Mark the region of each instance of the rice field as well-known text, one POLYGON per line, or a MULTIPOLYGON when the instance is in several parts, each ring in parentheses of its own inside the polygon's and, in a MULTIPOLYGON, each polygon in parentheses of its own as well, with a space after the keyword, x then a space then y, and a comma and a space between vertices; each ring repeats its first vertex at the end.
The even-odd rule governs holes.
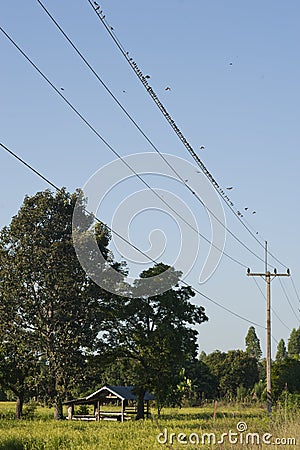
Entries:
POLYGON ((159 420, 154 413, 151 419, 143 421, 130 420, 123 423, 114 421, 87 422, 81 421, 56 421, 52 419, 53 411, 47 408, 38 407, 33 417, 18 421, 14 421, 14 403, 0 403, 0 450, 97 450, 152 450, 168 448, 181 449, 247 449, 252 448, 263 449, 272 448, 297 449, 300 445, 300 414, 295 411, 276 410, 269 419, 263 407, 237 404, 218 406, 215 419, 213 403, 204 407, 164 409, 159 420))

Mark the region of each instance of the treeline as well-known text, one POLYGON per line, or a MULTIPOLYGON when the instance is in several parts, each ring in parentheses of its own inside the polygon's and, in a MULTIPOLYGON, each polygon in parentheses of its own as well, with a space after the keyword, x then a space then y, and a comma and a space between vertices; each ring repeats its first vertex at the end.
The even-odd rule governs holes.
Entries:
MULTIPOLYGON (((261 401, 265 402, 267 397, 266 388, 266 361, 262 356, 261 346, 254 327, 250 327, 245 338, 245 351, 235 350, 224 352, 217 350, 207 355, 203 351, 200 355, 199 359, 188 363, 185 370, 184 397, 189 404, 198 404, 205 399, 224 399, 229 401, 234 400, 254 402, 261 401)), ((288 349, 283 339, 279 340, 276 356, 271 367, 272 389, 273 402, 282 400, 286 401, 287 394, 293 404, 300 406, 300 329, 292 329, 288 342, 288 349)))
MULTIPOLYGON (((111 236, 107 228, 100 222, 94 225, 92 217, 85 210, 86 203, 80 191, 71 194, 63 190, 55 194, 48 190, 25 199, 18 213, 0 234, 0 399, 16 399, 16 417, 21 419, 24 402, 34 399, 48 406, 54 406, 56 419, 63 418, 62 404, 65 400, 82 396, 106 384, 135 386, 138 399, 137 419, 143 417, 142 400, 147 389, 155 394, 158 412, 164 405, 199 404, 204 400, 217 398, 263 400, 265 393, 265 365, 255 329, 251 326, 245 340, 247 350, 217 351, 207 355, 203 353, 198 357, 197 333, 195 326, 208 320, 203 307, 194 305, 191 301, 195 294, 191 288, 180 283, 181 273, 162 263, 157 264, 141 273, 133 286, 126 284, 126 263, 115 261, 109 247, 111 236), (80 246, 84 247, 92 234, 105 260, 99 260, 92 249, 88 255, 94 269, 105 278, 108 268, 112 267, 120 274, 116 279, 116 293, 119 286, 126 295, 111 294, 93 282, 86 274, 79 263, 74 249, 73 240, 80 246), (169 288, 162 294, 152 289, 151 296, 140 295, 142 280, 155 276, 159 287, 162 277, 168 277, 169 288), (72 234, 72 217, 76 202, 81 215, 77 229, 72 234)), ((276 399, 284 392, 300 393, 300 331, 292 330, 287 349, 283 340, 279 342, 277 355, 272 367, 273 392, 276 399)))

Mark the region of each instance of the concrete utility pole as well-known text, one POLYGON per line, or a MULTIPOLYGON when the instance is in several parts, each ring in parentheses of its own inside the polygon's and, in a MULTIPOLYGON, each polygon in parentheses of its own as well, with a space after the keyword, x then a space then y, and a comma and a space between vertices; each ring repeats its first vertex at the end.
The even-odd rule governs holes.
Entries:
POLYGON ((267 290, 266 291, 266 364, 267 386, 267 410, 270 415, 272 408, 271 383, 271 288, 271 282, 275 277, 282 276, 290 276, 290 272, 288 268, 286 273, 277 273, 277 270, 275 268, 273 273, 268 271, 267 257, 268 253, 267 248, 267 242, 265 242, 265 273, 251 273, 250 269, 247 270, 247 276, 259 276, 265 278, 267 290))

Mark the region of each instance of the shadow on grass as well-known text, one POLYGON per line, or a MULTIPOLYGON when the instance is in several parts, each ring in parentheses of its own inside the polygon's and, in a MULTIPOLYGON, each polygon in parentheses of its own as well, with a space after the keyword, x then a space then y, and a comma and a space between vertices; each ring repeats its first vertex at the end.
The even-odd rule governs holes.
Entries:
POLYGON ((5 442, 0 442, 0 450, 24 450, 25 448, 23 444, 19 439, 15 438, 13 438, 5 440, 5 442))

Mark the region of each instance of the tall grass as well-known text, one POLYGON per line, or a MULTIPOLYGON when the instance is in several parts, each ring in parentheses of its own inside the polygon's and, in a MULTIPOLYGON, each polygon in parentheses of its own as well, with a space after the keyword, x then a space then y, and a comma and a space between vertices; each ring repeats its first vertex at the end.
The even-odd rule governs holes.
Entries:
MULTIPOLYGON (((154 450, 167 448, 182 449, 210 449, 223 450, 227 449, 272 448, 297 449, 300 444, 300 415, 294 411, 274 411, 271 417, 267 416, 265 410, 261 407, 257 407, 238 405, 220 405, 217 410, 216 419, 213 418, 213 405, 199 408, 165 409, 160 419, 155 417, 151 420, 139 421, 132 420, 123 423, 111 421, 90 422, 70 421, 57 422, 52 419, 52 411, 46 408, 37 408, 34 419, 17 421, 13 420, 14 405, 10 403, 0 403, 0 450, 97 450, 154 450), (218 441, 222 434, 230 431, 237 432, 237 424, 242 421, 248 426, 247 432, 257 433, 261 436, 265 433, 272 433, 272 442, 277 438, 295 438, 298 445, 255 445, 243 443, 232 444, 226 438, 222 444, 209 444, 206 439, 205 443, 201 446, 201 438, 204 433, 214 432, 218 441), (187 441, 191 435, 195 438, 196 434, 200 437, 200 446, 191 443, 185 444, 178 442, 178 436, 182 438, 179 433, 185 433, 187 441), (160 442, 167 433, 167 444, 159 443, 157 438, 160 432, 160 442), (171 432, 176 434, 170 439, 171 432)), ((244 433, 238 433, 239 438, 244 433)))

